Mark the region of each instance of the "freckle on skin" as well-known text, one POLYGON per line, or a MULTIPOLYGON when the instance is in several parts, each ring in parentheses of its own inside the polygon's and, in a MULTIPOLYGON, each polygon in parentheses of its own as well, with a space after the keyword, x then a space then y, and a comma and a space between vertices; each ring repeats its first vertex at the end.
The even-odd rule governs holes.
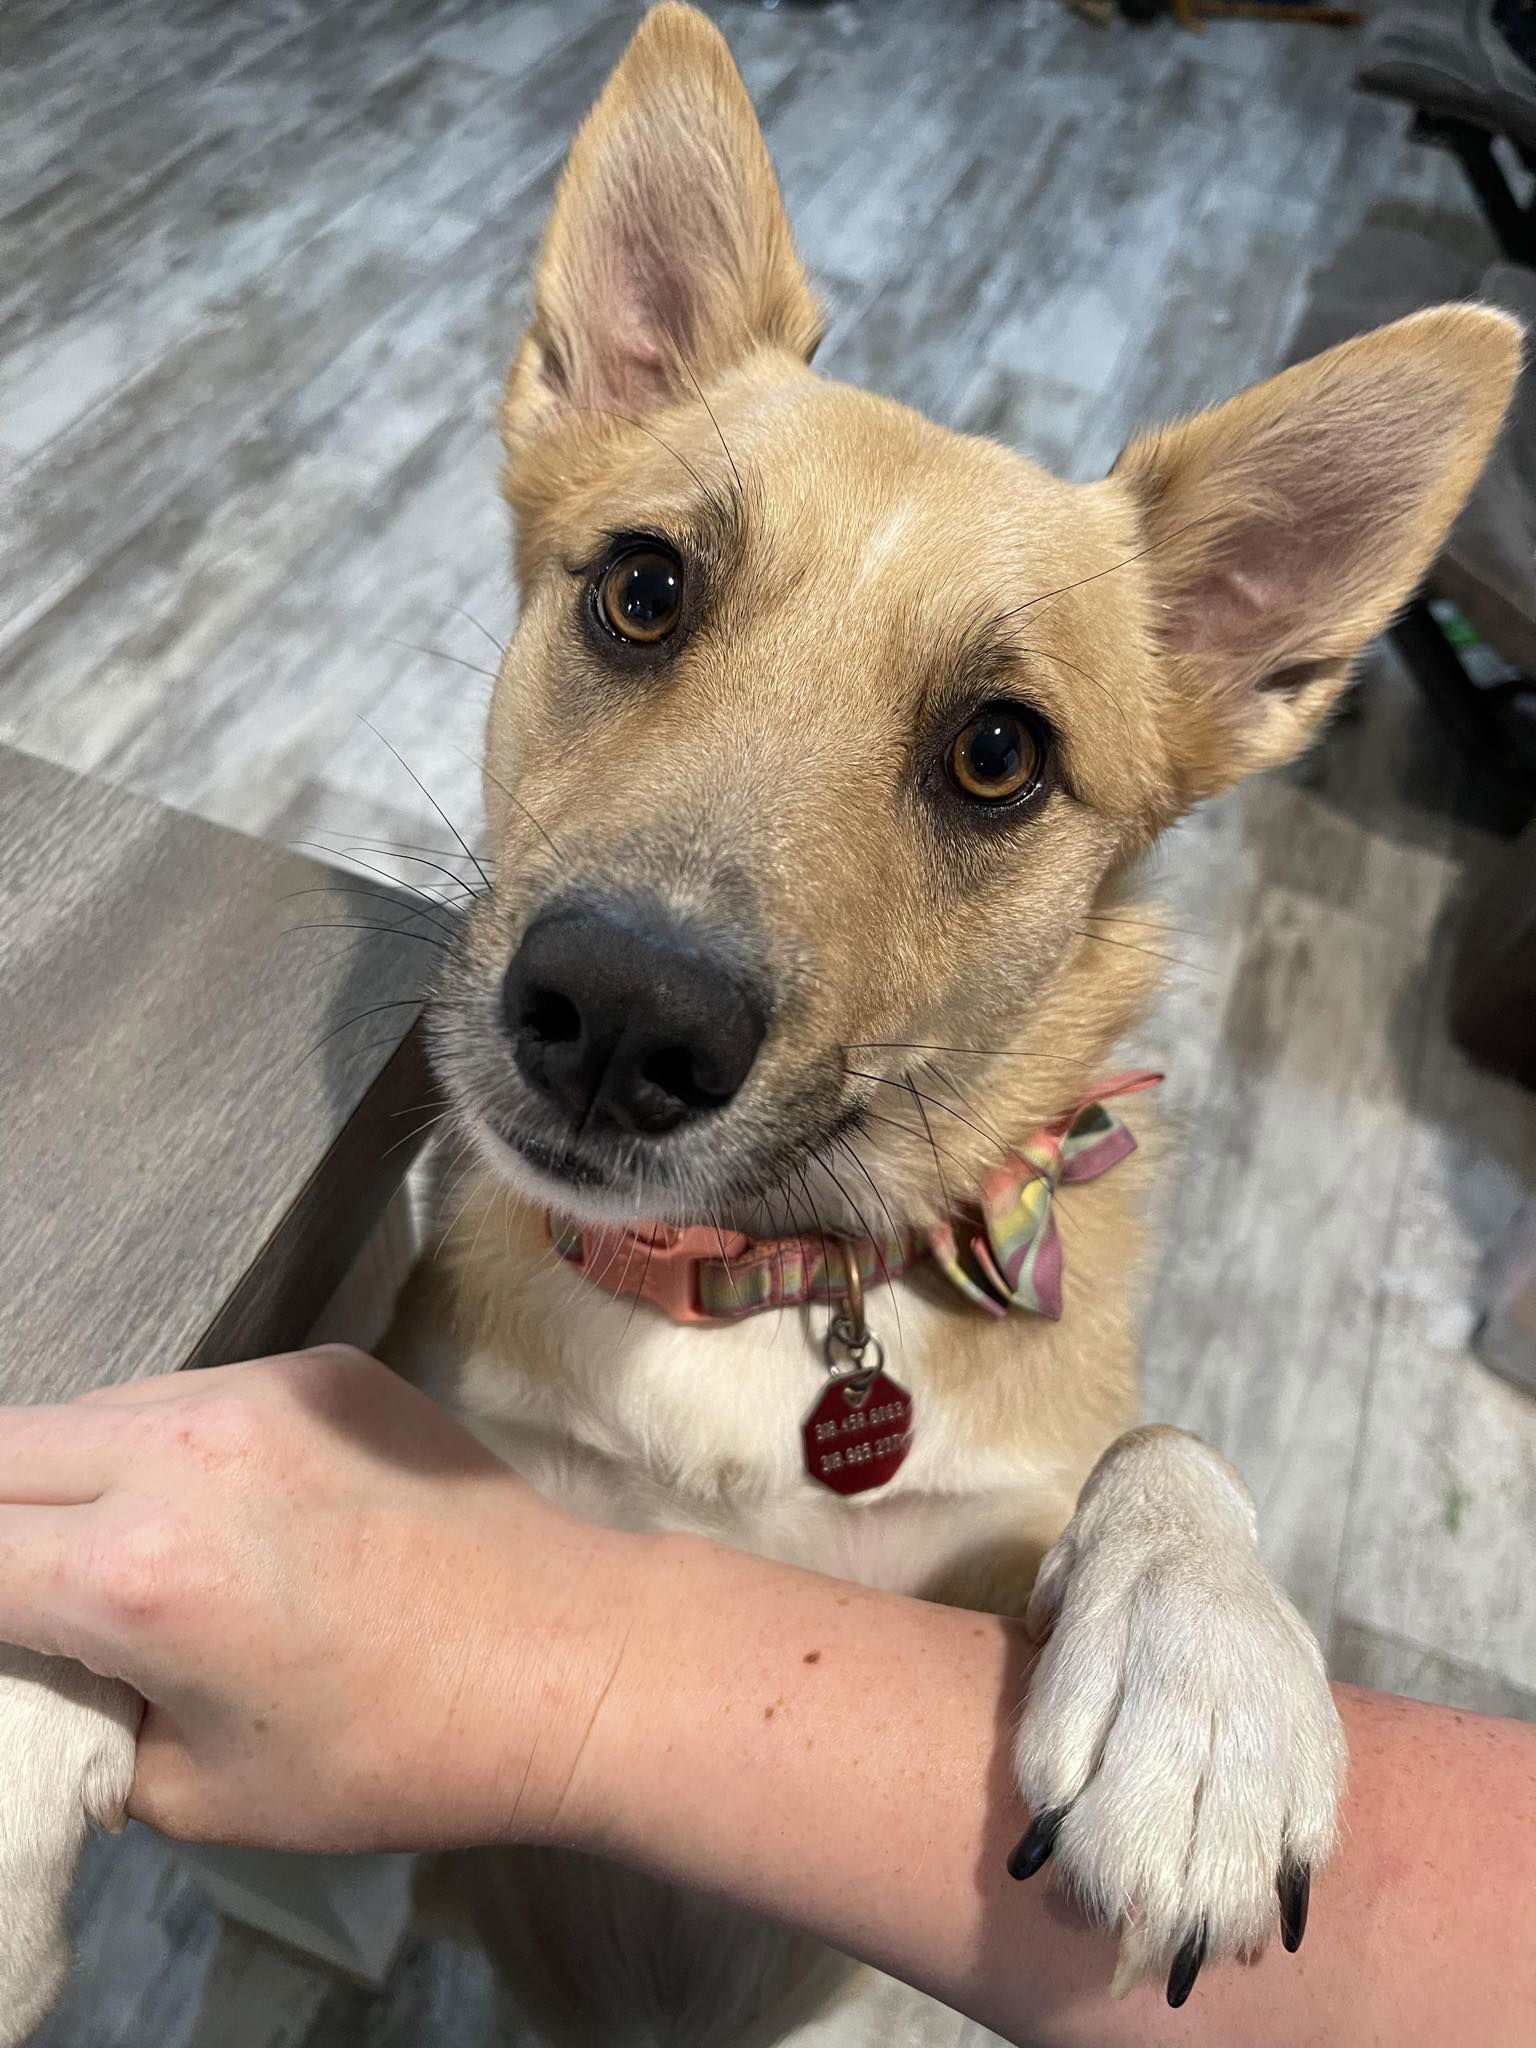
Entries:
POLYGON ((763 1715, 764 1721, 771 1721, 774 1717, 776 1711, 775 1707, 770 1705, 764 1709, 763 1715))
POLYGON ((813 1650, 805 1654, 802 1661, 808 1665, 813 1665, 820 1661, 821 1654, 820 1650, 813 1650))
POLYGON ((845 1607, 851 1603, 851 1596, 839 1596, 836 1603, 840 1607, 845 1607))

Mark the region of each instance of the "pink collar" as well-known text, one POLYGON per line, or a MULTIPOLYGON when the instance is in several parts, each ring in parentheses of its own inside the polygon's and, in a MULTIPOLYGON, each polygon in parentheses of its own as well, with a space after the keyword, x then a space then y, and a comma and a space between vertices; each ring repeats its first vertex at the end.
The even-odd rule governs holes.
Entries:
POLYGON ((1052 1210, 1058 1184, 1096 1179, 1135 1149, 1135 1139, 1103 1103, 1156 1085, 1162 1075, 1142 1069, 1115 1077, 1091 1091, 1065 1116, 1045 1126, 986 1175, 968 1216, 879 1238, 831 1239, 819 1233, 761 1239, 702 1226, 646 1225, 589 1229, 549 1217, 550 1240, 562 1256, 611 1294, 641 1298, 681 1323, 731 1322, 765 1310, 840 1299, 848 1286, 844 1259, 854 1257, 865 1285, 896 1279, 929 1256, 969 1301, 996 1317, 1015 1306, 1054 1319, 1061 1314, 1061 1249, 1052 1210))

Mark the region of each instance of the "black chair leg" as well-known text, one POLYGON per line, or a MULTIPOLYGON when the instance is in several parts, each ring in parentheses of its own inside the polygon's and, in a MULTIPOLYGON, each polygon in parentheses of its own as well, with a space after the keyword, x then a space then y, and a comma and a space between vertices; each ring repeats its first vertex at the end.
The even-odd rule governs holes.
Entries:
POLYGON ((1497 715, 1489 693, 1474 683, 1434 616, 1425 597, 1415 598, 1390 629, 1389 637, 1443 729, 1474 767, 1481 790, 1506 831, 1517 830, 1531 816, 1533 792, 1507 730, 1497 715))
POLYGON ((1410 132, 1413 139, 1450 148, 1458 158, 1491 229, 1505 255, 1517 263, 1536 264, 1536 209, 1520 204, 1493 150, 1490 134, 1470 123, 1421 111, 1414 118, 1410 132))

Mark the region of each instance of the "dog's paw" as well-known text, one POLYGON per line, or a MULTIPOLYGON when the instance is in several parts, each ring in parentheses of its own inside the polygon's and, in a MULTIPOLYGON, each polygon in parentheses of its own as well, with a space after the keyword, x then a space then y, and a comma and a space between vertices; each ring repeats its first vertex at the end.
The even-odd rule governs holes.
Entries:
POLYGON ((1015 1745, 1016 1780, 1034 1819, 1008 1866, 1021 1879, 1047 1863, 1091 1914, 1122 1934, 1113 1990, 1119 1996, 1148 1970, 1166 1971, 1169 2003, 1183 2004, 1204 1961, 1258 1952, 1278 1920, 1286 1948, 1295 1950, 1304 1930, 1311 1876, 1332 1854, 1345 1760, 1343 1736, 1314 1636, 1258 1558, 1252 1502, 1231 1468, 1192 1437, 1157 1428, 1119 1439, 1090 1477, 1071 1522, 1042 1565, 1026 1620, 1031 1634, 1044 1641, 1015 1745))
POLYGON ((0 1645, 0 2048, 25 2041, 56 2001, 71 1961, 65 1915, 75 1866, 89 1826, 121 1828, 131 1787, 141 1702, 126 1688, 71 1663, 0 1645))

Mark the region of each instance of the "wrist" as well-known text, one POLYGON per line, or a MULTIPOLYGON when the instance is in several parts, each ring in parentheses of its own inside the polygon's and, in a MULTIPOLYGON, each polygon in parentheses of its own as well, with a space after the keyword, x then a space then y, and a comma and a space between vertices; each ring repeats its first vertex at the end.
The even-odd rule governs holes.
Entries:
POLYGON ((701 1685, 699 1646, 693 1622, 705 1597, 699 1580, 717 1554, 715 1545, 687 1536, 601 1530, 595 1537, 580 1596, 588 1605, 578 1647, 568 1661, 560 1723, 565 1735, 557 1796, 544 1804, 544 1818, 529 1812, 536 1834, 523 1825, 519 1838, 548 1841, 598 1854, 614 1854, 644 1826, 645 1798, 665 1769, 665 1757, 686 1738, 687 1696, 701 1685))
POLYGON ((870 1844, 921 1836, 916 1862, 932 1864, 965 1939, 976 1910, 974 1876, 983 1847, 998 1885, 1006 1887, 1005 1859, 1023 1824, 1003 1735, 1023 1690, 1030 1653, 1018 1625, 846 1583, 687 1536, 625 1539, 629 1612, 621 1648, 582 1747, 554 1839, 783 1921, 886 1968, 899 1956, 880 1930, 900 1926, 905 1859, 867 1858, 870 1844), (981 1842, 997 1820, 998 1840, 981 1842))
POLYGON ((450 1707, 440 1753, 440 1838, 446 1843, 552 1843, 596 1850, 605 1838, 642 1739, 661 1723, 656 1713, 640 1711, 655 1675, 642 1679, 636 1667, 671 1627, 655 1590, 673 1539, 606 1529, 564 1513, 519 1481, 510 1479, 501 1514, 482 1519, 483 1563, 460 1574, 451 1631, 462 1645, 457 1703, 450 1707))

